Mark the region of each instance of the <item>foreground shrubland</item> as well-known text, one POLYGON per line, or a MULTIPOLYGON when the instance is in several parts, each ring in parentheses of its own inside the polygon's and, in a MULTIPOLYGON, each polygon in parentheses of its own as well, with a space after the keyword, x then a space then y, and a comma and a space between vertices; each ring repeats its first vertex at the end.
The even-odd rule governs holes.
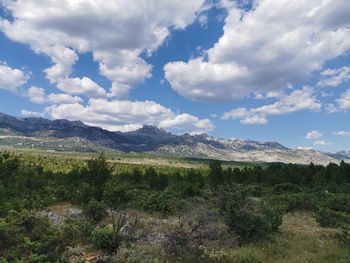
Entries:
POLYGON ((207 170, 181 169, 156 169, 152 167, 136 166, 128 171, 119 169, 118 165, 107 162, 103 155, 86 161, 70 161, 67 169, 56 170, 33 163, 31 157, 6 153, 0 153, 0 262, 348 262, 350 255, 350 187, 350 166, 343 162, 339 165, 331 164, 326 167, 313 165, 305 166, 273 164, 264 169, 258 166, 250 168, 223 168, 219 161, 212 161, 207 170))

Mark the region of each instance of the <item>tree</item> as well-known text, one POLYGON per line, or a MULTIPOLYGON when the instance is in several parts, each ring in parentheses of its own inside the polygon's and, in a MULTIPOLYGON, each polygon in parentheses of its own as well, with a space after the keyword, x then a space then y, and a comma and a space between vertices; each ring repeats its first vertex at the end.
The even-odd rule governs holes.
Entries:
POLYGON ((213 188, 217 189, 218 185, 222 184, 224 179, 222 165, 221 167, 221 162, 217 160, 211 160, 209 164, 209 183, 213 188))

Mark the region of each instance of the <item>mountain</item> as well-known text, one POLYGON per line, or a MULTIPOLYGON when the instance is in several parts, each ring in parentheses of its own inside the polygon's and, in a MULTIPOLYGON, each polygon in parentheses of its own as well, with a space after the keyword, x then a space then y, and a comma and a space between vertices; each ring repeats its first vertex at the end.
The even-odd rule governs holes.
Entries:
POLYGON ((168 156, 206 158, 235 161, 256 162, 277 162, 306 164, 312 162, 320 164, 326 164, 343 160, 350 160, 350 152, 326 153, 313 150, 293 149, 288 148, 276 142, 260 142, 248 140, 216 138, 207 134, 191 135, 187 133, 180 135, 175 135, 155 126, 146 125, 136 131, 128 132, 111 132, 98 127, 89 126, 79 121, 53 120, 32 117, 28 118, 19 118, 0 113, 0 145, 23 148, 28 148, 55 151, 100 151, 111 150, 123 152, 145 152, 168 156))
POLYGON ((260 142, 248 140, 233 139, 231 140, 216 138, 205 134, 192 136, 187 134, 164 142, 157 148, 156 152, 160 154, 178 156, 210 158, 230 161, 255 162, 271 162, 294 163, 307 164, 311 162, 319 164, 327 164, 331 162, 338 162, 341 160, 347 160, 350 158, 336 158, 328 154, 313 150, 290 149, 276 142, 260 142))
POLYGON ((159 128, 155 126, 150 125, 146 125, 141 128, 135 131, 122 133, 120 132, 117 133, 123 136, 129 140, 137 143, 137 147, 133 150, 136 151, 147 151, 154 150, 160 143, 164 141, 173 139, 177 136, 165 131, 165 130, 159 128))
POLYGON ((330 153, 329 155, 330 155, 338 159, 350 159, 350 151, 341 151, 339 152, 334 154, 330 153))
POLYGON ((48 141, 63 142, 67 140, 79 141, 83 144, 90 144, 102 147, 111 148, 123 151, 128 149, 129 145, 136 144, 119 134, 102 129, 102 128, 89 126, 79 121, 57 120, 50 120, 42 118, 37 118, 33 117, 27 118, 18 118, 1 113, 0 114, 0 135, 5 136, 1 139, 8 139, 10 138, 20 140, 38 141, 37 138, 42 138, 42 142, 51 139, 48 141))

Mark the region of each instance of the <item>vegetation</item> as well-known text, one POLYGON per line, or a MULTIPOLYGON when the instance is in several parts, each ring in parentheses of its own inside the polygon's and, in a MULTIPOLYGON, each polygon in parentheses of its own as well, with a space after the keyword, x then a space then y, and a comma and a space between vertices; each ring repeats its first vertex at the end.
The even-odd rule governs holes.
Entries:
POLYGON ((348 262, 350 257, 350 165, 343 162, 339 164, 298 166, 293 164, 250 165, 246 167, 224 166, 219 161, 210 161, 207 168, 166 168, 147 165, 130 165, 126 168, 117 162, 108 161, 103 154, 89 159, 68 159, 2 152, 0 156, 0 262, 348 262))

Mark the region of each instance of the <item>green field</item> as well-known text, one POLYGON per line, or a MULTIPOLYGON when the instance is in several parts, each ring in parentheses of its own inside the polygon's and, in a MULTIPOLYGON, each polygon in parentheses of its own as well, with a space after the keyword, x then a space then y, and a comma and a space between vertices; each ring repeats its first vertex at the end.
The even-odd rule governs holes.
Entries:
POLYGON ((100 155, 96 153, 54 152, 5 149, 0 154, 0 262, 214 262, 261 263, 280 262, 350 262, 350 165, 345 163, 320 166, 312 164, 308 166, 226 162, 202 159, 168 158, 144 154, 125 154, 110 152, 100 155))

